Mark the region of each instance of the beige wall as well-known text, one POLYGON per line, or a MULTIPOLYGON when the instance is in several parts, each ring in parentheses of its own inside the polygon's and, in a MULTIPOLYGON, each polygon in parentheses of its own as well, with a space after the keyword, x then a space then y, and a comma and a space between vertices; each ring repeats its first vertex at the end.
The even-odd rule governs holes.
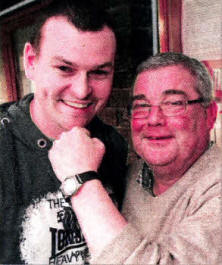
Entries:
MULTIPOLYGON (((8 101, 7 91, 6 82, 5 75, 3 67, 2 52, 0 48, 0 50, 0 104, 5 102, 8 101)), ((0 46, 1 48, 2 43, 1 45, 1 38, 0 40, 0 46)))

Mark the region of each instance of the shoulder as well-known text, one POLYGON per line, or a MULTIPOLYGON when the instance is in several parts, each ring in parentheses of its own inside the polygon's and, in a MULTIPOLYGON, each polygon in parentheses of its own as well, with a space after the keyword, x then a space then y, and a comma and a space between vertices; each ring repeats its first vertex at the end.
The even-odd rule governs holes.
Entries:
POLYGON ((222 149, 216 145, 215 145, 211 147, 201 156, 200 161, 197 161, 197 170, 201 173, 200 177, 200 181, 202 179, 206 179, 208 176, 210 182, 220 180, 222 179, 222 149))
MULTIPOLYGON (((8 111, 10 107, 16 103, 17 102, 5 102, 7 103, 0 104, 0 117, 1 121, 4 117, 8 116, 8 111)), ((1 123, 2 125, 2 122, 1 123)))
MULTIPOLYGON (((192 195, 192 200, 195 205, 199 207, 209 201, 214 201, 216 206, 216 201, 222 202, 221 194, 222 186, 222 162, 221 158, 222 156, 222 152, 220 148, 216 146, 213 146, 204 153, 200 159, 196 162, 197 164, 194 171, 192 176, 194 180, 192 184, 191 183, 190 188, 192 195)), ((191 178, 189 182, 192 182, 191 178)))
POLYGON ((2 158, 6 158, 9 153, 13 153, 13 145, 14 139, 13 128, 14 124, 13 119, 10 113, 10 109, 14 107, 17 103, 18 102, 6 102, 8 103, 1 104, 0 107, 0 147, 1 145, 0 152, 1 160, 0 162, 1 168, 5 160, 2 158))
POLYGON ((9 109, 17 102, 8 102, 0 105, 0 133, 1 137, 0 138, 0 142, 2 142, 2 140, 4 144, 3 136, 4 135, 8 137, 9 137, 9 134, 5 132, 9 130, 9 125, 11 122, 10 114, 9 113, 9 109))

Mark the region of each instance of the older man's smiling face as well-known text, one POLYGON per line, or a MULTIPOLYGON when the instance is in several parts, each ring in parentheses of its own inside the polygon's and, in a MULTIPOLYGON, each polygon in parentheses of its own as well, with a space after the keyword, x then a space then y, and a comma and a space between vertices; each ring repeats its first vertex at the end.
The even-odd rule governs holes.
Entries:
POLYGON ((177 100, 183 98, 187 100, 194 100, 200 98, 200 96, 195 89, 195 79, 190 73, 181 66, 168 66, 153 70, 145 71, 139 74, 136 80, 134 90, 134 100, 133 104, 134 108, 131 124, 132 136, 134 147, 137 153, 152 166, 156 168, 164 167, 165 169, 173 167, 176 170, 182 170, 186 171, 192 164, 204 151, 207 147, 209 139, 209 133, 215 118, 212 109, 214 105, 206 109, 199 103, 188 105, 185 112, 174 116, 165 116, 159 106, 153 106, 147 116, 143 114, 143 108, 144 104, 159 105, 160 103, 170 99, 177 100))

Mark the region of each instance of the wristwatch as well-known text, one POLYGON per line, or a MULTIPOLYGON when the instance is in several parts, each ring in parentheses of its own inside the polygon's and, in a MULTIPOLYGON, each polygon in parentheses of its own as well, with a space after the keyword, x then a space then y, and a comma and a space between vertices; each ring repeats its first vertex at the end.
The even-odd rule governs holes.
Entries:
POLYGON ((64 181, 62 183, 60 187, 60 189, 65 198, 65 199, 69 198, 73 195, 76 194, 79 189, 85 182, 95 179, 100 179, 100 178, 97 172, 93 171, 90 171, 79 174, 77 174, 73 176, 66 177, 64 181))

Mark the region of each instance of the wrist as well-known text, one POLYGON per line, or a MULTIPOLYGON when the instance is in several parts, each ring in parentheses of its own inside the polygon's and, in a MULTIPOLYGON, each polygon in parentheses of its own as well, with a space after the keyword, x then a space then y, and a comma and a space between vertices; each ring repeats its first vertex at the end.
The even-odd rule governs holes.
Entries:
POLYGON ((82 207, 89 206, 94 200, 98 200, 101 193, 109 198, 109 196, 104 187, 103 186, 102 182, 98 179, 94 179, 84 183, 80 188, 77 193, 76 193, 72 196, 71 197, 71 201, 76 205, 82 205, 82 207))
POLYGON ((78 174, 66 177, 62 183, 60 189, 62 192, 65 198, 67 199, 71 197, 76 194, 81 187, 87 182, 95 179, 99 179, 100 178, 97 172, 93 171, 88 171, 80 174, 78 174))

